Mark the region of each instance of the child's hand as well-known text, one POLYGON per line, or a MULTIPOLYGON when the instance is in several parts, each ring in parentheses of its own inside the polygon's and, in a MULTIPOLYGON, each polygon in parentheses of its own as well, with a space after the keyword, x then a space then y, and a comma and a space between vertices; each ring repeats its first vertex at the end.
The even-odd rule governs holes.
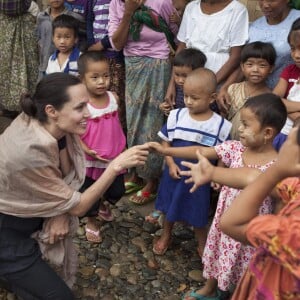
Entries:
POLYGON ((170 17, 170 22, 177 24, 179 26, 181 22, 181 18, 177 12, 175 11, 170 17))
POLYGON ((98 155, 98 153, 94 150, 89 149, 86 153, 90 156, 97 160, 98 160, 104 163, 108 163, 110 161, 106 159, 105 159, 98 155))
POLYGON ((149 148, 150 151, 159 153, 160 154, 164 154, 165 147, 160 144, 161 143, 155 142, 148 142, 147 144, 149 148))
POLYGON ((196 164, 184 161, 183 160, 182 165, 190 169, 189 171, 182 171, 181 170, 180 175, 190 177, 184 182, 189 183, 194 183, 193 187, 190 190, 190 192, 194 192, 199 186, 209 182, 212 181, 214 169, 215 168, 205 157, 200 154, 199 150, 197 150, 196 153, 198 159, 198 163, 196 163, 196 164))
POLYGON ((159 109, 167 116, 168 116, 170 112, 173 108, 170 104, 165 101, 159 105, 159 109))
POLYGON ((173 163, 170 165, 169 166, 169 175, 174 179, 179 179, 181 178, 180 173, 181 170, 180 169, 177 164, 173 163))

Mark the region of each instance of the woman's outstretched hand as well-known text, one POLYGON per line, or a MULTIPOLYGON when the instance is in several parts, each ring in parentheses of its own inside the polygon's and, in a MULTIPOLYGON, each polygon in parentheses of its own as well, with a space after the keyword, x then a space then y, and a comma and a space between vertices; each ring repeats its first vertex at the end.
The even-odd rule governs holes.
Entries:
POLYGON ((190 177, 184 181, 187 183, 194 183, 193 187, 190 190, 190 192, 194 192, 198 187, 211 181, 212 181, 214 170, 214 166, 210 163, 208 159, 201 155, 199 151, 197 149, 196 154, 198 159, 198 163, 192 163, 184 161, 183 160, 182 165, 190 169, 190 170, 180 172, 180 175, 190 177))
POLYGON ((146 142, 146 144, 135 146, 132 147, 123 152, 111 162, 115 171, 119 172, 125 169, 141 165, 144 165, 147 159, 147 157, 149 153, 149 147, 146 142))

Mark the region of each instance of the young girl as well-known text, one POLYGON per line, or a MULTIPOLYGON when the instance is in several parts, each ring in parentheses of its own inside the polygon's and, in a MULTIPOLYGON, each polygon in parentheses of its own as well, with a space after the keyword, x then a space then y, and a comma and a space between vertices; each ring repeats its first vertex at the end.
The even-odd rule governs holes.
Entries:
MULTIPOLYGON (((173 155, 190 158, 195 158, 196 149, 200 149, 201 154, 210 159, 221 159, 227 167, 232 168, 248 167, 252 168, 256 168, 262 171, 266 170, 277 159, 277 153, 272 146, 273 139, 283 126, 287 113, 284 105, 279 97, 273 94, 264 94, 248 99, 241 110, 241 124, 239 128, 240 137, 240 141, 227 141, 212 148, 197 147, 185 148, 170 148, 160 149, 164 155, 173 155)), ((207 280, 204 287, 198 291, 192 291, 186 294, 185 299, 206 299, 203 297, 214 297, 217 299, 222 296, 220 290, 224 292, 229 291, 231 286, 236 284, 245 270, 253 253, 253 248, 249 246, 243 246, 239 243, 221 232, 219 225, 221 215, 227 210, 233 200, 245 185, 238 185, 230 184, 234 188, 224 185, 221 190, 215 215, 210 229, 205 247, 203 258, 204 269, 203 274, 207 280)), ((260 208, 260 214, 272 213, 271 199, 267 198, 260 208)), ((229 184, 217 178, 211 179, 222 184, 229 184)), ((232 180, 232 178, 224 176, 220 179, 224 179, 232 180)))
MULTIPOLYGON (((118 118, 118 110, 117 97, 114 93, 107 91, 110 79, 109 74, 109 65, 107 59, 98 51, 89 51, 80 56, 78 63, 79 73, 81 78, 87 89, 90 98, 89 99, 88 107, 90 114, 88 121, 86 133, 81 136, 83 149, 86 154, 86 178, 82 190, 86 189, 94 183, 102 174, 110 161, 124 150, 126 144, 126 140, 118 118)), ((112 221, 113 217, 108 207, 101 203, 99 209, 99 203, 91 208, 87 215, 86 236, 89 241, 98 243, 102 241, 96 218, 97 214, 106 221, 112 221)), ((114 204, 122 197, 125 191, 123 174, 119 174, 110 187, 104 195, 104 198, 111 203, 114 204)))
POLYGON ((300 18, 293 23, 290 31, 288 37, 288 42, 290 46, 291 50, 291 56, 294 62, 294 64, 287 66, 282 72, 278 83, 274 88, 273 92, 284 99, 283 100, 287 108, 288 112, 288 117, 285 125, 274 141, 274 146, 278 151, 281 146, 285 141, 293 125, 294 120, 300 116, 300 84, 299 80, 300 76, 300 18))
POLYGON ((300 172, 299 127, 291 130, 288 139, 280 150, 277 162, 242 192, 233 203, 221 219, 221 228, 227 234, 238 240, 251 243, 256 249, 247 271, 236 289, 232 299, 246 299, 250 300, 261 299, 300 299, 299 280, 299 243, 300 207, 300 172), (277 215, 260 216, 256 217, 258 208, 266 196, 271 193, 281 197, 283 206, 277 215))
POLYGON ((266 80, 268 76, 272 71, 276 57, 276 53, 274 48, 270 43, 255 42, 245 45, 241 53, 241 69, 246 80, 240 83, 235 83, 229 86, 228 93, 231 101, 231 105, 228 111, 228 115, 227 116, 228 120, 232 122, 231 139, 239 140, 238 129, 240 125, 240 110, 249 97, 251 97, 272 91, 266 86, 266 80))
MULTIPOLYGON (((210 104, 216 98, 216 78, 213 72, 207 69, 199 68, 188 74, 184 86, 184 100, 187 108, 177 109, 171 111, 166 124, 158 134, 163 140, 162 145, 167 146, 180 147, 193 145, 214 146, 227 139, 232 125, 226 120, 217 114, 211 111, 210 104)), ((189 187, 184 182, 184 178, 180 177, 179 173, 181 169, 180 164, 181 160, 170 157, 166 157, 166 164, 160 184, 156 201, 155 208, 165 214, 165 218, 163 224, 163 231, 161 237, 154 242, 153 252, 158 255, 163 255, 166 251, 171 242, 171 232, 175 221, 183 221, 194 227, 195 235, 198 242, 198 253, 202 256, 207 234, 208 212, 210 196, 210 185, 208 184, 202 187, 194 194, 189 194, 189 187)))

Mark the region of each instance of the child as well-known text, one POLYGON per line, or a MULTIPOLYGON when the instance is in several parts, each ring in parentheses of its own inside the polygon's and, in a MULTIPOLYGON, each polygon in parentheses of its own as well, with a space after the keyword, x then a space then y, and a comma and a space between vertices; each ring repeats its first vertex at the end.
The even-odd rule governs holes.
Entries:
MULTIPOLYGON (((193 145, 214 146, 227 139, 232 125, 226 120, 217 114, 211 111, 210 105, 214 100, 216 96, 216 78, 213 72, 207 69, 199 68, 190 73, 187 77, 184 84, 184 100, 187 108, 172 110, 168 118, 167 123, 158 134, 163 140, 162 145, 167 146, 180 147, 193 145)), ((206 239, 207 232, 206 228, 208 220, 208 212, 210 197, 210 185, 208 184, 202 187, 194 194, 189 194, 189 186, 186 185, 183 178, 179 176, 180 168, 180 160, 170 157, 166 157, 166 164, 160 184, 156 201, 155 208, 165 214, 165 218, 163 224, 163 231, 161 236, 158 240, 154 242, 153 252, 158 255, 163 255, 166 251, 171 242, 171 232, 175 221, 184 221, 194 227, 196 237, 198 244, 198 253, 202 255, 206 239)))
POLYGON ((53 22, 53 40, 56 50, 51 56, 48 61, 48 65, 46 70, 46 74, 57 72, 61 72, 68 73, 72 75, 78 75, 77 61, 80 55, 80 50, 76 45, 78 37, 78 24, 77 20, 73 17, 65 14, 57 16, 53 22))
POLYGON ((300 188, 299 137, 298 133, 299 127, 291 130, 287 140, 280 150, 277 162, 263 174, 262 174, 237 197, 231 206, 226 212, 221 219, 221 228, 227 234, 240 241, 251 243, 256 249, 247 271, 240 282, 232 298, 233 300, 244 299, 252 300, 259 299, 300 299, 299 284, 299 245, 300 205, 300 188), (264 198, 272 192, 277 194, 282 200, 283 207, 277 215, 257 216, 257 209, 261 204, 264 198))
POLYGON ((55 46, 52 40, 52 21, 58 16, 62 14, 66 14, 75 17, 79 22, 83 18, 79 15, 71 11, 69 11, 65 8, 63 0, 48 0, 49 7, 37 16, 37 30, 39 49, 39 80, 45 75, 45 73, 50 55, 55 51, 55 46))
POLYGON ((231 101, 231 105, 228 111, 228 115, 227 116, 228 120, 232 122, 231 139, 239 140, 238 130, 240 123, 240 116, 239 112, 241 108, 250 96, 251 97, 272 91, 266 86, 266 79, 273 69, 276 57, 276 53, 274 48, 270 43, 254 42, 249 44, 245 45, 241 53, 241 69, 246 80, 240 83, 235 83, 229 86, 228 91, 231 101))
POLYGON ((287 108, 289 114, 285 125, 279 134, 274 141, 274 146, 278 151, 282 145, 285 141, 293 125, 295 119, 300 116, 300 81, 299 83, 300 74, 300 18, 293 23, 290 31, 288 37, 288 42, 290 46, 291 50, 291 56, 294 62, 294 64, 287 66, 282 72, 278 83, 274 88, 273 92, 284 99, 283 100, 287 108))
POLYGON ((65 0, 64 3, 65 7, 69 10, 70 13, 73 13, 79 16, 80 16, 79 25, 78 37, 79 41, 78 40, 80 50, 83 52, 86 51, 87 47, 87 25, 86 21, 90 12, 88 10, 88 0, 65 0))
POLYGON ((186 6, 190 1, 191 0, 173 0, 172 2, 174 7, 176 10, 170 17, 170 22, 173 22, 176 23, 179 27, 180 25, 184 11, 186 6))
POLYGON ((124 60, 123 51, 117 51, 113 50, 108 35, 109 7, 111 0, 87 0, 88 6, 87 33, 87 39, 89 50, 94 50, 103 51, 109 62, 111 78, 110 83, 110 90, 114 92, 118 95, 120 100, 119 109, 119 115, 122 126, 124 131, 126 131, 126 122, 125 99, 125 64, 124 60))
MULTIPOLYGON (((230 168, 250 167, 264 171, 277 159, 277 153, 272 144, 274 138, 281 129, 285 121, 287 113, 284 105, 279 97, 273 94, 264 94, 250 98, 246 102, 240 112, 241 118, 241 124, 239 128, 240 137, 240 141, 227 141, 212 148, 198 147, 202 155, 209 159, 215 159, 219 158, 230 168)), ((254 249, 249 246, 245 246, 222 233, 219 226, 220 218, 230 205, 233 200, 240 192, 239 188, 243 188, 246 184, 238 185, 231 176, 223 176, 220 178, 213 177, 212 180, 222 184, 227 184, 222 187, 219 198, 216 212, 210 229, 205 247, 203 258, 204 269, 203 274, 207 280, 205 286, 198 291, 192 291, 186 294, 185 299, 196 299, 206 297, 221 297, 221 291, 228 292, 231 286, 236 284, 241 277, 246 268, 253 253, 254 249), (236 187, 231 189, 229 185, 236 187), (232 183, 228 183, 231 179, 232 183)), ((173 155, 190 158, 196 158, 195 154, 197 147, 185 148, 171 148, 161 149, 161 146, 155 145, 164 155, 173 155)), ((269 198, 264 201, 260 209, 260 214, 272 213, 272 206, 269 198)), ((190 173, 185 173, 182 175, 187 175, 190 173)))
MULTIPOLYGON (((107 60, 100 51, 90 51, 81 55, 78 61, 79 73, 81 78, 87 89, 89 96, 88 108, 90 113, 90 116, 85 134, 81 136, 83 149, 86 154, 86 178, 82 190, 86 189, 94 183, 102 174, 110 161, 122 152, 125 148, 126 144, 126 140, 119 121, 118 114, 117 94, 107 91, 110 82, 109 65, 107 60)), ((96 219, 97 214, 103 219, 107 221, 112 221, 113 217, 108 207, 103 204, 98 203, 91 208, 87 215, 86 234, 87 240, 91 242, 98 243, 102 241, 96 219)), ((119 174, 110 187, 104 195, 104 198, 111 203, 114 204, 122 197, 125 191, 123 174, 119 174)))
MULTIPOLYGON (((175 104, 175 108, 181 108, 185 107, 184 99, 183 94, 183 87, 185 80, 189 73, 193 70, 204 66, 206 62, 206 58, 204 54, 199 50, 190 48, 191 49, 185 49, 180 52, 174 57, 173 64, 173 70, 172 70, 174 78, 176 91, 175 104)), ((173 108, 168 102, 164 101, 160 106, 160 108, 167 116, 173 108)))

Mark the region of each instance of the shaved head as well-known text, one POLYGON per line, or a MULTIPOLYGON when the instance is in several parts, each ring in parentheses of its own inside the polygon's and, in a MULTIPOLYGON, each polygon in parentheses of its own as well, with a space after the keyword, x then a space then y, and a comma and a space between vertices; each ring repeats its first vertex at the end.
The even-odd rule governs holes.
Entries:
POLYGON ((186 79, 185 83, 189 83, 196 87, 204 90, 208 93, 215 93, 217 88, 217 82, 216 75, 211 70, 204 68, 198 68, 189 73, 186 79))

